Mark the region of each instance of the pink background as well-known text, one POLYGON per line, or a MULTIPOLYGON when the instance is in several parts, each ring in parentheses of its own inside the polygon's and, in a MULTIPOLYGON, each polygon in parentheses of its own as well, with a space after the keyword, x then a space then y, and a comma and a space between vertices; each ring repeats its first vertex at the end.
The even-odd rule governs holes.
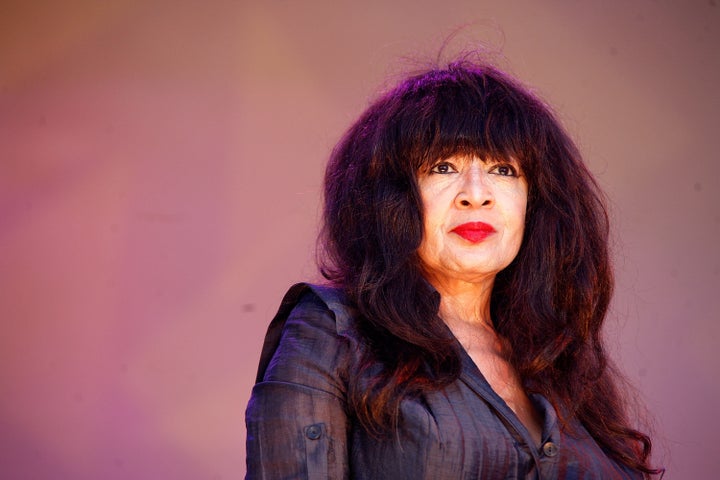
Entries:
POLYGON ((0 475, 4 479, 235 479, 244 473, 244 414, 265 329, 285 289, 295 281, 316 278, 313 254, 322 170, 331 147, 382 85, 410 65, 402 56, 431 57, 456 26, 475 21, 452 45, 478 39, 503 53, 499 61, 556 106, 612 200, 618 287, 608 331, 613 353, 655 416, 657 452, 671 479, 711 478, 720 466, 717 407, 720 403, 720 301, 718 116, 720 111, 720 7, 717 1, 418 1, 318 2, 266 1, 3 1, 0 5, 0 475))

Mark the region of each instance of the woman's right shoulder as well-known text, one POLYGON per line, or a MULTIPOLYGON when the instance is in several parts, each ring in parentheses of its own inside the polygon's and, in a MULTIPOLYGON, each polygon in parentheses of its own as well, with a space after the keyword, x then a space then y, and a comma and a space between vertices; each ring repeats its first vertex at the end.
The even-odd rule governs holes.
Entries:
POLYGON ((341 289, 329 286, 301 283, 292 286, 285 295, 276 315, 271 322, 265 337, 256 382, 265 381, 276 376, 281 371, 290 369, 297 374, 297 368, 301 365, 304 372, 326 370, 333 370, 335 375, 345 371, 357 351, 357 343, 352 326, 355 312, 341 289))
POLYGON ((286 323, 290 321, 303 321, 321 326, 332 327, 339 336, 350 336, 356 312, 348 300, 346 295, 341 288, 328 285, 305 283, 299 283, 292 286, 285 295, 276 316, 271 323, 286 323))

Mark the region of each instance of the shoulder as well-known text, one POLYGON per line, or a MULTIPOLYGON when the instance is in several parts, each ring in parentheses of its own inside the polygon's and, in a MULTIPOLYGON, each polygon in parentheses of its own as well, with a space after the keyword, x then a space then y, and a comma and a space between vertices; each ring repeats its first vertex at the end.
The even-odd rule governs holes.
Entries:
POLYGON ((354 312, 341 290, 333 287, 301 283, 291 287, 285 295, 277 313, 271 322, 264 341, 256 382, 272 380, 297 381, 300 376, 304 377, 310 374, 325 376, 329 375, 337 379, 343 377, 356 345, 355 339, 351 332, 354 312))
POLYGON ((350 336, 356 312, 341 289, 333 286, 305 283, 299 283, 292 286, 284 296, 278 311, 268 329, 268 336, 285 328, 288 322, 298 322, 332 330, 339 336, 350 336))
POLYGON ((347 414, 347 400, 348 380, 356 349, 346 327, 352 315, 339 289, 307 284, 298 284, 289 289, 269 327, 264 343, 256 381, 246 411, 247 445, 247 478, 348 478, 347 447, 347 429, 350 424, 347 414))
MULTIPOLYGON (((350 304, 345 294, 340 288, 324 285, 305 283, 299 283, 290 288, 283 299, 278 315, 283 316, 287 312, 288 316, 297 316, 307 312, 313 312, 322 316, 330 317, 336 331, 339 335, 349 334, 355 313, 355 309, 350 304)), ((313 320, 316 318, 312 317, 307 320, 313 320)))

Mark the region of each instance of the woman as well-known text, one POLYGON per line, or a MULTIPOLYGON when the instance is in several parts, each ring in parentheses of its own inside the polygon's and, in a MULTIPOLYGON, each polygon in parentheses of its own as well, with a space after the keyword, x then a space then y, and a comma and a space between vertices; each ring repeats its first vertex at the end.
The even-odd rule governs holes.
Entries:
POLYGON ((607 217, 598 188, 572 142, 546 106, 507 75, 490 66, 461 61, 408 78, 372 104, 337 145, 326 170, 322 270, 329 286, 296 285, 288 292, 266 338, 256 384, 246 413, 248 478, 458 479, 601 479, 650 478, 650 439, 630 426, 622 396, 602 345, 601 330, 614 284, 609 264, 607 217))

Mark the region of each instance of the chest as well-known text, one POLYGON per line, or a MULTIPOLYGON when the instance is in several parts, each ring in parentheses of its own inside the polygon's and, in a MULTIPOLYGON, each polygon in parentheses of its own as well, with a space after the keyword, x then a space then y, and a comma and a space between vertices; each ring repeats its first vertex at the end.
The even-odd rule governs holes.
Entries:
POLYGON ((381 441, 368 437, 361 431, 354 431, 350 449, 350 463, 354 479, 435 479, 440 478, 498 480, 503 479, 622 479, 633 478, 604 455, 592 438, 587 435, 574 438, 561 433, 554 419, 554 412, 545 412, 550 420, 545 426, 542 439, 553 444, 553 448, 534 447, 517 420, 501 401, 476 390, 484 386, 458 381, 445 390, 403 402, 401 423, 396 436, 381 441))
POLYGON ((484 350, 477 351, 469 350, 467 353, 475 365, 480 371, 487 382, 495 393, 501 398, 523 425, 531 437, 534 445, 540 445, 542 438, 542 417, 530 400, 523 388, 520 380, 515 370, 506 359, 495 353, 484 350))

